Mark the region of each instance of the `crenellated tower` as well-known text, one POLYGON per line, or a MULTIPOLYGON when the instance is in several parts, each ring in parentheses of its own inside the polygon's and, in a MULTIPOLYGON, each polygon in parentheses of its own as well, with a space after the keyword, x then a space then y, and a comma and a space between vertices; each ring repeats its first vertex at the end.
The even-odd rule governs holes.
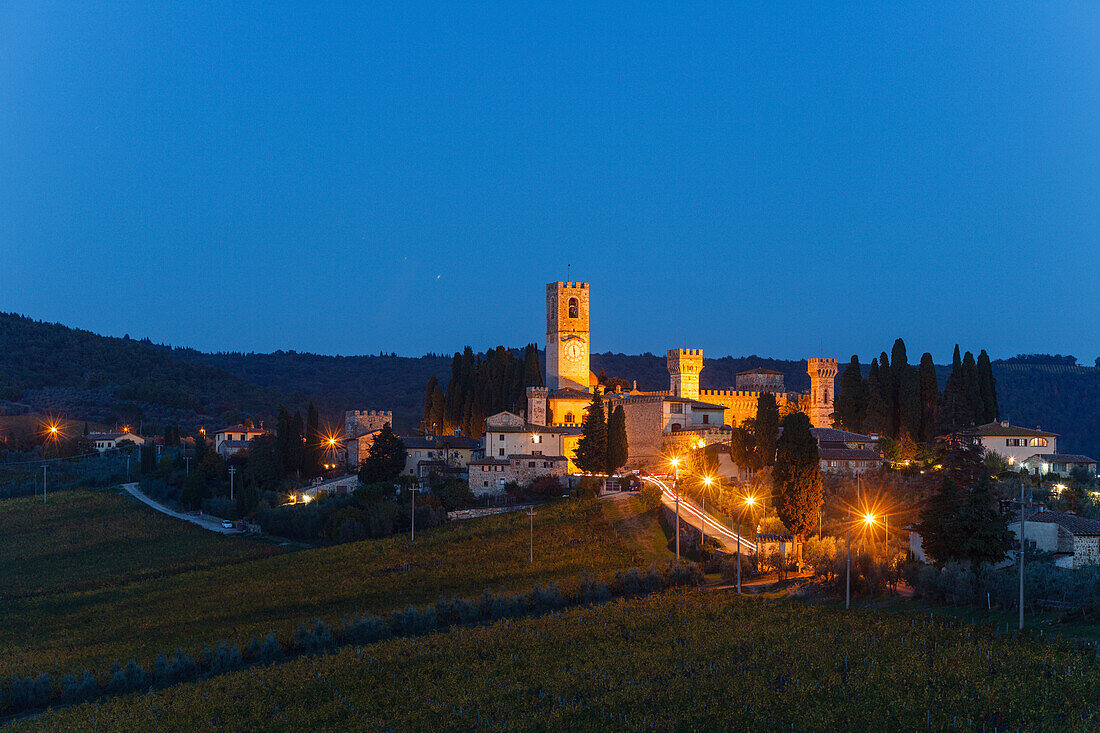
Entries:
POLYGON ((836 359, 820 358, 812 358, 807 360, 807 369, 810 379, 809 409, 808 413, 812 426, 818 428, 832 427, 832 414, 834 410, 835 381, 838 371, 838 363, 836 359))
POLYGON ((590 370, 589 283, 559 282, 546 284, 547 335, 546 350, 546 366, 547 386, 551 389, 572 388, 588 392, 590 370))
POLYGON ((703 367, 703 358, 700 349, 670 349, 667 353, 667 365, 670 376, 670 389, 672 396, 695 400, 699 399, 700 373, 703 367))
POLYGON ((547 425, 547 402, 549 390, 545 387, 530 386, 526 388, 527 400, 527 420, 530 424, 545 426, 547 425))

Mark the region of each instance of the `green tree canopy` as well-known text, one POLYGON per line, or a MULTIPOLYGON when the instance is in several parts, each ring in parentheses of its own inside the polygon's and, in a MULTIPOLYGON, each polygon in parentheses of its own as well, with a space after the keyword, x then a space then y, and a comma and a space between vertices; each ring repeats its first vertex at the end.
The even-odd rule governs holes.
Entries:
POLYGON ((823 502, 823 491, 817 444, 810 430, 811 425, 807 415, 800 413, 792 413, 784 417, 782 434, 777 442, 776 462, 773 477, 776 493, 776 508, 779 518, 792 533, 803 538, 814 526, 823 502))
POLYGON ((775 464, 776 458, 776 448, 780 425, 779 410, 774 394, 765 391, 759 394, 757 402, 757 411, 754 423, 754 432, 758 466, 764 467, 775 464))
POLYGON ((629 458, 625 412, 621 403, 613 409, 607 421, 607 465, 610 473, 625 466, 629 458))
POLYGON ((602 398, 597 387, 593 392, 592 398, 582 426, 582 434, 575 452, 575 463, 583 471, 591 473, 608 473, 608 430, 602 398))
POLYGON ((359 480, 364 485, 382 482, 391 482, 399 476, 405 465, 407 457, 407 451, 405 445, 393 432, 387 422, 375 437, 368 452, 366 459, 362 462, 359 474, 359 480))

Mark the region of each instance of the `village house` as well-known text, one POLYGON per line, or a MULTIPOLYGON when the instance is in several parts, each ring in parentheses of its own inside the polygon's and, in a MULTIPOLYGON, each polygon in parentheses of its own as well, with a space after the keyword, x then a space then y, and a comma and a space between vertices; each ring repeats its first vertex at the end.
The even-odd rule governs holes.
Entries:
POLYGON ((1040 475, 1047 474, 1055 474, 1062 477, 1068 477, 1075 468, 1084 468, 1092 477, 1097 475, 1097 461, 1087 456, 1074 454, 1042 453, 1030 456, 1022 461, 1020 465, 1032 473, 1040 475))
POLYGON ((241 425, 222 427, 212 432, 211 435, 214 442, 215 451, 224 458, 228 457, 249 448, 250 441, 256 437, 264 434, 264 430, 251 428, 241 425))
POLYGON ((90 433, 85 437, 94 447, 100 453, 117 448, 119 444, 125 441, 129 441, 138 446, 145 445, 145 439, 129 431, 122 431, 120 432, 102 432, 90 433))
MULTIPOLYGON (((1056 566, 1067 568, 1078 568, 1083 566, 1100 564, 1100 522, 1064 512, 1039 511, 1027 513, 1024 523, 1025 542, 1034 542, 1038 550, 1054 554, 1056 566)), ((1020 532, 1020 521, 1018 514, 1008 526, 1018 539, 1020 532)))
POLYGON ((876 437, 851 432, 833 428, 810 428, 811 432, 818 444, 821 473, 855 475, 879 468, 883 463, 883 459, 877 452, 878 441, 876 437))
POLYGON ((1018 466, 1026 459, 1039 453, 1057 454, 1057 434, 1038 429, 1031 429, 1013 426, 1006 420, 985 424, 974 429, 974 438, 985 451, 995 453, 1006 459, 1009 465, 1018 466))
POLYGON ((407 451, 406 462, 401 474, 424 479, 429 477, 433 472, 442 477, 449 478, 462 478, 470 462, 483 455, 480 441, 459 435, 443 436, 428 435, 424 436, 399 436, 407 451))
POLYGON ((561 477, 566 475, 568 459, 562 456, 523 454, 516 454, 501 458, 486 458, 473 461, 468 466, 468 479, 471 492, 476 496, 503 494, 508 483, 526 485, 543 476, 561 477))

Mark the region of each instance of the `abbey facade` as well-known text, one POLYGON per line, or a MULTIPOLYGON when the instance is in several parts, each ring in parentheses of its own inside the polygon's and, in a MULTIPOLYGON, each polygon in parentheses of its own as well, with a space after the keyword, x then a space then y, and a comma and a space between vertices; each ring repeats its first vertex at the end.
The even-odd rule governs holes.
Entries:
MULTIPOLYGON (((607 411, 621 404, 625 412, 631 467, 653 466, 668 454, 728 441, 732 428, 755 416, 758 398, 763 391, 773 393, 782 413, 794 410, 806 413, 814 427, 831 427, 837 359, 813 358, 806 361, 811 384, 808 395, 786 391, 782 373, 758 368, 737 375, 736 384, 725 390, 701 390, 699 376, 704 366, 700 349, 671 349, 666 353, 670 382, 668 391, 645 392, 635 389, 603 395, 607 411)), ((591 343, 589 325, 590 290, 588 283, 559 282, 546 285, 546 387, 528 387, 527 422, 539 426, 577 427, 582 423, 598 381, 590 369, 591 343)))

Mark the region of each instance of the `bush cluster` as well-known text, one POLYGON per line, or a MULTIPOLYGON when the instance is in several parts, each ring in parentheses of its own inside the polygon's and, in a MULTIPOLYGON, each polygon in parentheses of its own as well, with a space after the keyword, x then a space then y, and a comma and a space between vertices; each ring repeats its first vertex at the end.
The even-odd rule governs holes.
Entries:
MULTIPOLYGON (((1018 566, 1014 565, 998 569, 985 565, 967 567, 958 563, 949 563, 942 568, 922 563, 909 563, 903 567, 904 576, 918 596, 935 601, 957 605, 995 605, 1002 608, 1018 608, 1019 581, 1018 566)), ((1100 614, 1100 594, 1095 593, 1100 584, 1100 567, 1085 567, 1074 569, 1059 568, 1048 562, 1025 563, 1025 610, 1037 610, 1049 606, 1051 602, 1091 614, 1100 614)))
POLYGON ((135 661, 113 664, 103 685, 87 669, 80 675, 66 675, 56 687, 47 674, 36 677, 13 676, 0 689, 0 714, 14 714, 51 705, 83 702, 104 696, 143 691, 225 674, 253 664, 266 665, 293 657, 328 653, 341 646, 368 644, 396 637, 414 637, 456 626, 472 626, 506 619, 547 613, 564 608, 659 592, 672 587, 696 586, 704 582, 700 567, 691 563, 671 563, 666 567, 634 568, 618 573, 610 584, 583 578, 578 587, 567 593, 555 586, 537 586, 525 593, 484 593, 476 599, 442 598, 434 604, 419 608, 411 605, 383 617, 374 615, 345 619, 343 625, 331 631, 321 619, 299 627, 292 641, 282 642, 271 632, 262 642, 257 636, 243 649, 223 641, 214 648, 206 647, 195 661, 180 649, 170 656, 157 655, 150 674, 135 661))

